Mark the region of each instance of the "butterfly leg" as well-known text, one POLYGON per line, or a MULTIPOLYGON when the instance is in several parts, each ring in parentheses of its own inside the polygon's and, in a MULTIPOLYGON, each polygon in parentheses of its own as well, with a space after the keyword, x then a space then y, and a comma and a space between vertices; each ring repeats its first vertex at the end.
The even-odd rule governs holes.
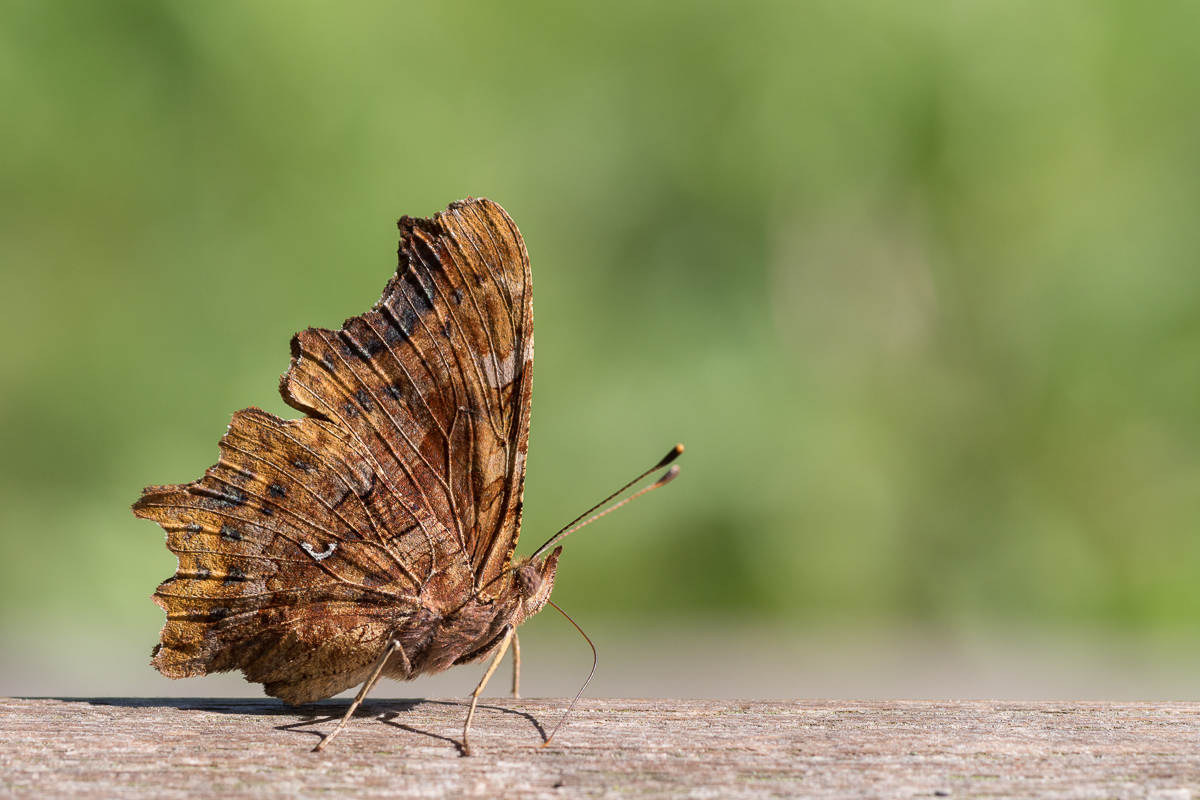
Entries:
POLYGON ((473 692, 470 706, 464 727, 463 738, 463 755, 471 755, 469 741, 469 731, 476 709, 479 698, 487 683, 503 658, 514 635, 514 628, 509 624, 496 654, 479 684, 473 692))
MULTIPOLYGON (((375 664, 370 676, 364 684, 335 728, 334 731, 320 741, 313 750, 313 752, 320 752, 338 736, 345 727, 357 708, 377 681, 384 666, 393 653, 399 650, 404 655, 399 642, 392 638, 375 664)), ((403 658, 407 663, 407 657, 403 658)))
POLYGON ((520 698, 519 690, 521 658, 519 640, 518 634, 514 631, 512 639, 513 661, 512 688, 512 694, 514 698, 520 698))

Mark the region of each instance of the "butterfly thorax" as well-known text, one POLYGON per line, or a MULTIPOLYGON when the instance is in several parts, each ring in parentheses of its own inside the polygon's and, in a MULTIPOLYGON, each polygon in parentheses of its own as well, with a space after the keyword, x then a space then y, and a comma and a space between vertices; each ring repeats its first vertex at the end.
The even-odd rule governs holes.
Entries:
POLYGON ((519 562, 497 582, 501 584, 501 590, 492 597, 474 597, 455 610, 443 615, 424 609, 408 618, 395 635, 402 649, 388 661, 383 673, 392 679, 409 680, 423 674, 435 674, 455 665, 475 662, 487 656, 500 642, 509 626, 514 629, 543 608, 552 592, 560 548, 556 548, 544 561, 519 562))

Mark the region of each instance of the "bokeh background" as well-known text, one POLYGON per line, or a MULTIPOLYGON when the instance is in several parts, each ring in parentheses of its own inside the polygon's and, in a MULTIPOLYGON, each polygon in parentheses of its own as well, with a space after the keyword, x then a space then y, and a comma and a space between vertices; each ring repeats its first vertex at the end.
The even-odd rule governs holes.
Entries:
MULTIPOLYGON (((1186 2, 656 2, 70 2, 10 0, 0 7, 0 692, 45 694, 240 691, 241 682, 166 684, 145 663, 163 617, 148 595, 175 568, 158 528, 128 512, 144 484, 190 481, 212 463, 231 412, 251 404, 292 416, 276 393, 293 331, 334 325, 372 305, 395 265, 396 217, 431 214, 467 194, 500 201, 521 227, 534 265, 537 353, 524 551, 680 441, 688 445, 680 481, 568 540, 555 595, 601 644, 600 693, 756 696, 1200 696, 1200 577, 1200 7, 1186 2)), ((528 693, 568 693, 586 674, 588 651, 563 622, 540 617, 528 626, 528 693)))

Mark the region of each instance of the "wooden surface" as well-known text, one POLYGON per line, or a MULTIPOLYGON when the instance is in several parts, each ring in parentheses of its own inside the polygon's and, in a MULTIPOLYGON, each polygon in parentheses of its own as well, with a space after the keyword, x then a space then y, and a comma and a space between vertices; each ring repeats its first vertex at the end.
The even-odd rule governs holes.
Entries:
POLYGON ((466 707, 461 700, 368 701, 342 737, 323 754, 309 752, 346 704, 336 701, 293 710, 271 700, 153 699, 0 699, 0 797, 538 797, 542 798, 668 796, 701 798, 999 796, 1156 798, 1162 800, 1200 797, 1200 703, 1107 703, 584 700, 550 747, 538 748, 566 705, 560 700, 487 700, 471 736, 476 755, 464 759, 457 746, 466 707))

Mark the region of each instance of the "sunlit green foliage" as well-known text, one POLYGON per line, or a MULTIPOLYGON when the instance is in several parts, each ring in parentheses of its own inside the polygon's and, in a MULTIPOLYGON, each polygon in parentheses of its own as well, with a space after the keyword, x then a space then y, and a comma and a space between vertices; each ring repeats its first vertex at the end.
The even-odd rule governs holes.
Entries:
POLYGON ((523 230, 534 263, 538 352, 524 551, 680 440, 689 446, 678 483, 567 541, 557 595, 567 606, 617 613, 755 613, 792 618, 1036 619, 1153 625, 1200 622, 1200 6, 1184 3, 887 2, 581 3, 11 2, 0 12, 0 619, 154 620, 159 614, 146 597, 174 565, 157 529, 127 512, 142 485, 192 480, 211 463, 229 415, 248 404, 287 413, 275 390, 291 333, 309 325, 334 326, 373 303, 393 267, 398 214, 428 215, 466 194, 503 203, 523 230))

